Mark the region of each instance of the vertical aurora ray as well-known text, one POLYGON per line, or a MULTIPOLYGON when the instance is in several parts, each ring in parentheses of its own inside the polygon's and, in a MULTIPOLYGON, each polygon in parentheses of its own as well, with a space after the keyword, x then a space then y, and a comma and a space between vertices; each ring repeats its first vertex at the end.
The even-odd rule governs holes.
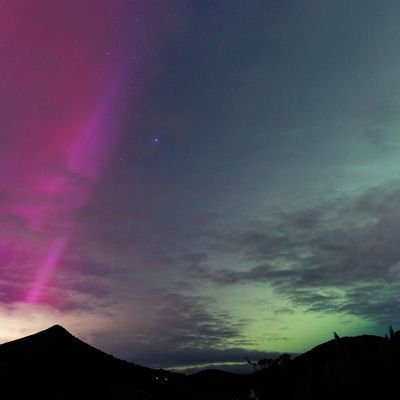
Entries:
MULTIPOLYGON (((45 181, 41 189, 48 189, 49 194, 65 197, 69 191, 75 200, 80 199, 77 205, 72 203, 68 205, 67 213, 76 206, 81 207, 90 201, 90 191, 92 186, 99 177, 113 148, 113 143, 117 140, 116 135, 112 128, 104 124, 105 117, 110 111, 113 99, 117 95, 121 74, 115 74, 101 100, 80 131, 75 140, 65 152, 66 156, 67 172, 73 175, 79 181, 83 182, 83 186, 76 184, 69 188, 68 181, 63 180, 61 176, 45 181)), ((25 301, 29 303, 37 303, 46 287, 53 270, 60 261, 68 244, 73 225, 68 231, 51 243, 43 263, 39 266, 39 270, 25 301)), ((34 226, 39 227, 48 217, 48 209, 33 211, 36 222, 34 226)))
MULTIPOLYGON (((2 78, 0 85, 0 223, 0 263, 3 277, 12 276, 19 281, 19 290, 8 290, 2 301, 23 301, 27 303, 37 303, 47 300, 45 296, 53 271, 60 265, 76 228, 76 215, 79 209, 89 205, 94 201, 92 193, 112 156, 120 132, 121 112, 120 102, 124 97, 124 90, 128 77, 132 76, 131 65, 126 62, 136 50, 131 37, 136 32, 131 25, 115 26, 116 14, 120 15, 121 11, 116 3, 90 0, 84 2, 74 1, 69 2, 41 0, 37 2, 23 1, 15 2, 7 1, 1 2, 0 51, 0 70, 2 78)), ((135 8, 128 8, 132 14, 135 8)))
POLYGON ((53 244, 51 249, 47 255, 45 260, 40 268, 39 273, 26 299, 26 303, 37 303, 40 298, 41 294, 45 287, 47 283, 52 270, 54 269, 62 256, 66 246, 67 242, 67 238, 60 238, 53 244))

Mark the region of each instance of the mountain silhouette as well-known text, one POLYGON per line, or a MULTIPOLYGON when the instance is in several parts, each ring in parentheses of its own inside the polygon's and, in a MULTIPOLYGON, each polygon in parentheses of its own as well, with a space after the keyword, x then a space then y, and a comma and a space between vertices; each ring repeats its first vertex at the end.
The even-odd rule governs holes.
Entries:
POLYGON ((8 367, 22 363, 52 363, 61 360, 65 363, 76 363, 77 359, 82 364, 89 364, 94 363, 99 366, 111 363, 117 367, 122 367, 127 366, 125 362, 103 352, 89 345, 70 334, 66 329, 59 325, 55 325, 45 330, 29 336, 0 345, 0 366, 6 363, 8 367))
POLYGON ((398 331, 391 340, 371 335, 337 338, 321 344, 298 356, 284 368, 273 368, 259 371, 255 374, 255 378, 260 400, 276 396, 280 398, 291 399, 305 398, 310 399, 322 398, 327 399, 342 397, 365 398, 380 398, 385 394, 397 389, 397 383, 400 377, 400 334, 398 331))
POLYGON ((368 362, 375 361, 378 354, 386 344, 386 340, 382 337, 371 335, 363 335, 354 337, 345 337, 331 340, 321 344, 298 356, 293 361, 293 365, 300 369, 304 370, 308 368, 313 368, 314 372, 321 371, 328 365, 333 365, 339 363, 345 365, 356 360, 359 362, 368 362))
POLYGON ((155 397, 160 392, 175 390, 175 386, 181 384, 182 375, 160 370, 154 370, 136 365, 116 358, 97 349, 76 338, 61 326, 56 325, 48 329, 32 335, 0 345, 0 376, 2 387, 0 385, 0 398, 3 393, 12 393, 12 398, 22 398, 81 399, 102 398, 116 399, 123 398, 146 399, 155 397))
POLYGON ((0 345, 0 399, 36 399, 71 400, 104 399, 159 400, 163 399, 186 400, 245 400, 254 399, 263 400, 272 398, 287 399, 326 399, 342 397, 367 398, 381 398, 385 392, 396 389, 400 376, 400 333, 396 332, 389 338, 367 335, 352 337, 339 337, 317 346, 287 363, 259 363, 264 367, 252 374, 239 375, 212 369, 188 376, 167 371, 147 368, 116 358, 97 349, 76 338, 60 325, 55 326, 32 335, 0 345))
POLYGON ((233 399, 234 394, 240 391, 235 374, 223 373, 225 383, 219 387, 211 387, 207 384, 215 374, 220 375, 221 371, 209 372, 205 383, 201 373, 198 378, 163 370, 146 368, 117 358, 93 347, 75 337, 61 326, 55 325, 41 332, 0 345, 0 399, 55 399, 59 400, 92 399, 134 399, 138 400, 159 399, 233 399))

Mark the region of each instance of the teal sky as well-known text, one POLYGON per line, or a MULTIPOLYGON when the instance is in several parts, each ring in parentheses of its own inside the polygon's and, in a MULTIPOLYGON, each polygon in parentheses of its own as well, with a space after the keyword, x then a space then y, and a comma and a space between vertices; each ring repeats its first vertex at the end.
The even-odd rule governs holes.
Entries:
MULTIPOLYGON (((84 118, 109 70, 118 75, 98 109, 89 148, 78 167, 47 159, 48 154, 70 144, 67 127, 60 142, 48 138, 48 147, 18 155, 30 136, 13 121, 25 118, 23 100, 16 100, 20 82, 10 66, 2 65, 9 76, 4 92, 16 105, 0 126, 9 129, 20 142, 0 134, 7 145, 0 155, 20 161, 36 174, 44 164, 57 177, 75 179, 67 207, 54 212, 39 231, 25 214, 15 216, 9 203, 20 194, 28 176, 10 162, 2 167, 18 189, 5 182, 0 188, 0 244, 5 255, 10 249, 9 231, 23 243, 49 245, 51 237, 62 238, 63 248, 45 281, 23 300, 21 295, 34 267, 24 259, 18 266, 10 262, 0 278, 1 290, 0 320, 9 327, 0 336, 4 341, 57 322, 108 352, 143 365, 169 367, 240 362, 246 357, 263 359, 271 352, 302 352, 334 335, 384 334, 390 324, 398 328, 400 305, 400 213, 398 205, 400 193, 400 5, 398 1, 250 0, 173 0, 135 3, 115 0, 101 3, 99 24, 66 25, 64 38, 77 31, 83 47, 77 52, 77 60, 91 49, 94 55, 84 66, 89 83, 82 78, 78 86, 92 95, 73 96, 62 69, 51 73, 56 83, 46 84, 49 91, 64 88, 64 106, 78 104, 67 116, 59 103, 45 106, 45 122, 84 118), (113 138, 106 140, 106 127, 113 138), (27 315, 37 316, 28 324, 27 315)), ((95 5, 80 7, 72 0, 66 20, 85 20, 95 5)), ((28 22, 41 25, 54 11, 49 1, 40 0, 47 17, 27 13, 28 22)), ((27 71, 47 71, 29 51, 25 61, 27 71)), ((40 39, 31 45, 47 55, 59 48, 40 39)), ((22 30, 27 21, 17 18, 11 29, 22 30)), ((9 45, 16 64, 18 40, 9 45)), ((45 23, 46 38, 55 28, 45 23)), ((42 99, 40 89, 31 99, 42 99)), ((37 120, 30 115, 26 127, 37 120)), ((40 138, 40 129, 32 137, 40 138)))

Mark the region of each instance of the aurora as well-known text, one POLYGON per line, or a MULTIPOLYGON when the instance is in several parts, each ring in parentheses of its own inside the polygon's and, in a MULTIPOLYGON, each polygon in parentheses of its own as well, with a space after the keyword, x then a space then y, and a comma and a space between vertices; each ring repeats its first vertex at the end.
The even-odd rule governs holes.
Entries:
POLYGON ((122 358, 148 366, 184 370, 208 365, 246 368, 245 358, 258 359, 283 352, 300 353, 331 337, 334 330, 342 336, 364 333, 381 334, 398 323, 400 262, 399 172, 400 106, 398 2, 327 2, 180 0, 153 1, 107 0, 4 0, 0 2, 0 337, 1 343, 58 324, 97 347, 122 358))

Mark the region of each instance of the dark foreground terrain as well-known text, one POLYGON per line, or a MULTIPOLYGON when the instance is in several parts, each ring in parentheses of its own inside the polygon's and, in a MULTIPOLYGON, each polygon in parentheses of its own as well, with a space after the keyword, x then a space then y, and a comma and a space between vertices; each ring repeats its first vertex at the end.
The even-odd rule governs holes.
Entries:
POLYGON ((400 375, 400 332, 392 333, 389 338, 366 336, 336 338, 320 345, 292 360, 284 357, 278 361, 268 360, 255 364, 256 372, 248 375, 238 375, 220 371, 209 370, 190 376, 146 368, 120 360, 90 346, 76 338, 63 328, 56 325, 44 331, 0 346, 0 399, 117 399, 155 399, 232 400, 263 399, 336 398, 382 398, 389 390, 394 389, 396 394, 400 375))

